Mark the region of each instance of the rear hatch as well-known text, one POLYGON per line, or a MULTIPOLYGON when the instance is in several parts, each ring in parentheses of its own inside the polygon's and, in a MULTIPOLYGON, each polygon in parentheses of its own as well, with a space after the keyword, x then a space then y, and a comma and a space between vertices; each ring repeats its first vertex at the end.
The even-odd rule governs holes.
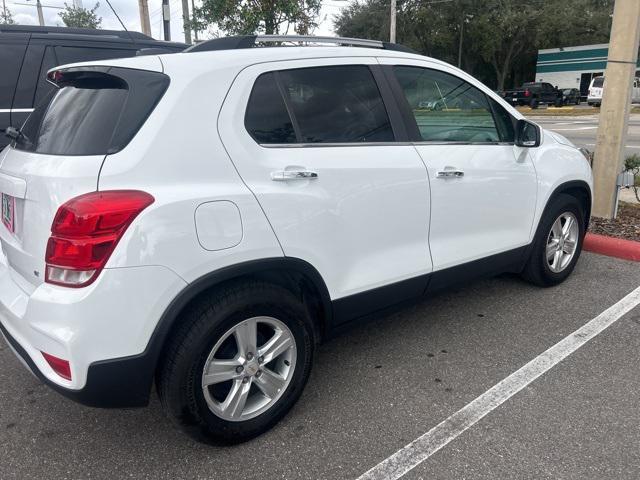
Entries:
POLYGON ((169 83, 168 77, 161 73, 126 68, 81 66, 61 69, 49 73, 49 78, 58 88, 31 114, 10 146, 0 153, 0 191, 2 199, 2 214, 0 226, 0 240, 3 253, 9 265, 32 285, 39 285, 44 279, 45 252, 53 218, 59 206, 74 197, 97 189, 99 172, 106 155, 121 151, 137 132, 162 96, 169 83))

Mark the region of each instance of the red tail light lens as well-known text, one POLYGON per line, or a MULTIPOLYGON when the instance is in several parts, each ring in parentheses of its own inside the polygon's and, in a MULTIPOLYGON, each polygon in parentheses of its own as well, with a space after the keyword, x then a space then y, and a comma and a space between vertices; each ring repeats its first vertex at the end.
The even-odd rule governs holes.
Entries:
POLYGON ((56 213, 51 230, 52 234, 48 241, 46 253, 46 264, 45 282, 70 287, 83 287, 93 282, 104 266, 124 232, 139 213, 154 202, 154 198, 146 192, 130 190, 113 190, 115 191, 93 192, 76 197, 62 205, 56 213))
POLYGON ((529 97, 531 94, 531 93, 527 88, 524 93, 525 97, 529 97))
POLYGON ((44 352, 41 352, 43 356, 51 368, 61 377, 67 380, 72 380, 70 364, 67 360, 64 360, 44 352))

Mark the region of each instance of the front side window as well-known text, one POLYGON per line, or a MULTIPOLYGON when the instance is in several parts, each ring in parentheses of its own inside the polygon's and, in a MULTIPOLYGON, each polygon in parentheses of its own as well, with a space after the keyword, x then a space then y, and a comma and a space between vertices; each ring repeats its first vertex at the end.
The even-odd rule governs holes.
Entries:
POLYGON ((501 137, 495 124, 491 107, 484 93, 463 80, 447 73, 425 68, 409 66, 395 66, 394 72, 406 99, 413 113, 422 140, 438 142, 500 142, 501 137))
POLYGON ((273 72, 260 76, 254 85, 245 116, 245 127, 258 143, 336 143, 387 142, 395 140, 389 118, 377 85, 369 68, 363 65, 314 67, 273 72))

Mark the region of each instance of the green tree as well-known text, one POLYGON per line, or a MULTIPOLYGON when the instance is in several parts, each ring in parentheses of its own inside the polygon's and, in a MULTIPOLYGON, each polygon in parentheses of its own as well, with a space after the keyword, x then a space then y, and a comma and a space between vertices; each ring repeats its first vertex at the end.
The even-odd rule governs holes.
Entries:
POLYGON ((13 19, 11 11, 8 8, 4 7, 6 8, 0 10, 0 24, 11 25, 16 23, 13 19))
POLYGON ((203 0, 202 5, 195 8, 193 24, 199 29, 205 29, 211 25, 215 25, 226 34, 239 35, 259 33, 272 34, 283 34, 291 30, 299 34, 309 34, 317 25, 317 19, 321 5, 321 0, 203 0))
POLYGON ((99 29, 102 19, 95 13, 99 7, 99 3, 96 3, 92 9, 87 9, 69 5, 65 3, 65 8, 59 15, 66 27, 86 28, 99 29))
MULTIPOLYGON (((614 0, 507 0, 453 0, 449 1, 423 0, 398 0, 397 35, 398 41, 424 54, 457 65, 461 28, 464 24, 462 59, 462 68, 493 87, 502 88, 534 79, 537 49, 608 42, 609 31, 614 0)), ((344 10, 334 20, 337 33, 341 35, 387 40, 389 27, 389 0, 360 0, 344 10)))

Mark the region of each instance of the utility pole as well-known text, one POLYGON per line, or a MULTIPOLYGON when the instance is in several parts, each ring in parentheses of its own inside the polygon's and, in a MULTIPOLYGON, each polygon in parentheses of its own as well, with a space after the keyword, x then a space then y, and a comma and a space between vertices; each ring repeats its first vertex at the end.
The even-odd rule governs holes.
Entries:
POLYGON ((170 9, 169 0, 162 0, 162 14, 163 18, 164 40, 169 41, 171 40, 170 25, 170 9))
POLYGON ((73 0, 73 5, 74 7, 79 9, 83 9, 83 5, 82 0, 73 0))
POLYGON ((396 43, 396 21, 397 1, 395 0, 391 0, 390 21, 390 43, 396 43))
POLYGON ((183 27, 185 39, 185 43, 190 44, 192 43, 191 36, 191 30, 189 24, 190 18, 189 13, 189 9, 188 0, 182 0, 183 20, 183 27))
POLYGON ((193 26, 194 38, 197 43, 198 40, 198 29, 195 23, 195 0, 192 0, 192 19, 194 22, 193 26))
POLYGON ((139 13, 142 32, 146 35, 151 36, 151 29, 150 24, 148 4, 148 0, 138 0, 139 6, 139 13))
POLYGON ((463 37, 464 33, 464 31, 465 17, 464 12, 461 17, 460 26, 459 44, 458 55, 458 65, 457 63, 458 68, 461 68, 462 62, 463 37))
POLYGON ((41 26, 45 26, 42 4, 41 4, 40 0, 36 0, 37 13, 40 27, 41 26))
POLYGON ((640 37, 640 2, 636 0, 616 0, 611 31, 604 87, 594 159, 594 190, 593 215, 603 218, 615 218, 618 196, 617 177, 622 170, 623 160, 631 101, 631 90, 635 75, 640 37))

